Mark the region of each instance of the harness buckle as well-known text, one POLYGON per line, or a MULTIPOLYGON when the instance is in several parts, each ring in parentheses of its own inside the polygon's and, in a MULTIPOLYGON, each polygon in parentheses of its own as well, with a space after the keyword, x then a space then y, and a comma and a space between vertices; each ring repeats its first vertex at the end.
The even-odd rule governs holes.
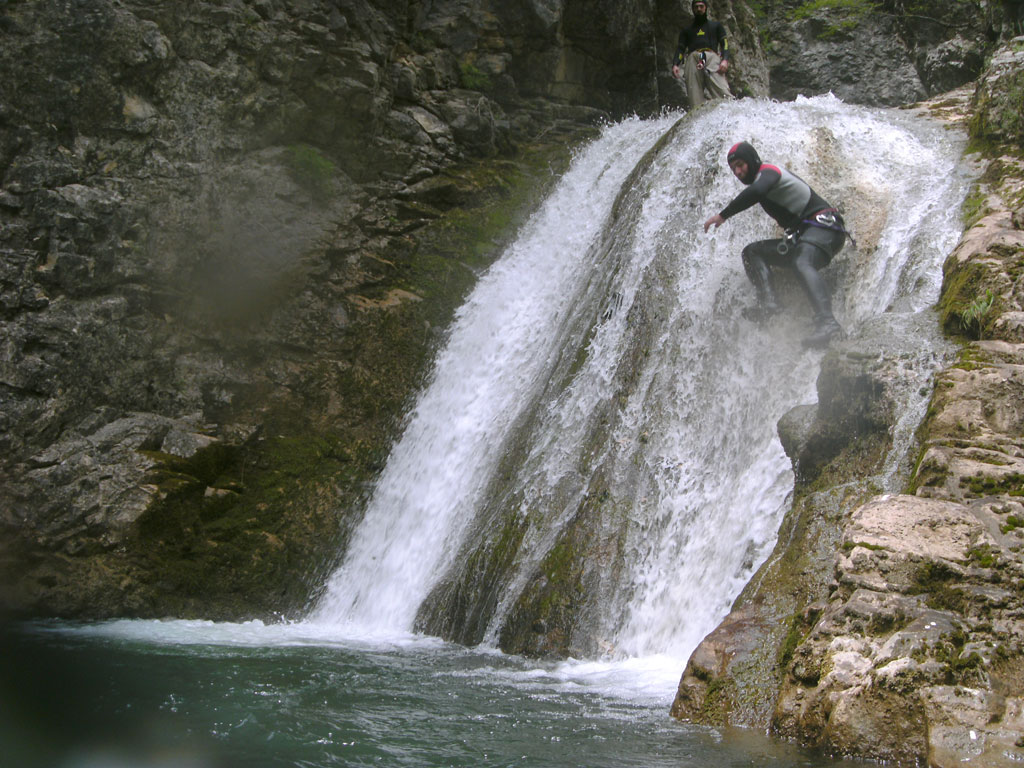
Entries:
POLYGON ((777 245, 777 252, 784 257, 793 247, 795 247, 798 236, 798 232, 793 230, 787 230, 784 234, 784 236, 777 245))

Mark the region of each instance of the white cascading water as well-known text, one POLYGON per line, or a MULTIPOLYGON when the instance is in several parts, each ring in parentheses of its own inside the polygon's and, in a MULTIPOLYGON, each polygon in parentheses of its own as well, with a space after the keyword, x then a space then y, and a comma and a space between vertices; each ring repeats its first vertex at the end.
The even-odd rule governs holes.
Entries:
POLYGON ((487 272, 457 317, 433 374, 390 457, 342 564, 307 623, 364 635, 410 631, 420 604, 458 556, 510 434, 528 408, 539 409, 526 461, 516 476, 531 504, 555 511, 527 532, 506 597, 500 600, 490 626, 491 643, 511 604, 566 522, 552 502, 563 479, 595 461, 586 440, 592 411, 619 395, 612 438, 597 450, 607 463, 634 477, 620 503, 628 506, 627 569, 607 586, 599 632, 610 655, 622 659, 664 655, 683 660, 726 613, 739 591, 771 549, 792 489, 793 473, 776 434, 777 420, 794 406, 813 402, 821 353, 801 349, 810 314, 801 297, 788 290, 789 311, 764 330, 742 319, 738 310, 753 298, 738 255, 746 242, 777 235, 760 207, 741 214, 710 235, 700 225, 742 189, 723 163, 727 148, 741 138, 753 142, 765 160, 790 168, 843 210, 859 246, 847 245, 829 270, 838 283, 834 296, 836 315, 850 333, 881 313, 917 313, 936 302, 942 263, 961 233, 958 211, 969 181, 956 169, 963 146, 962 134, 909 113, 853 107, 826 96, 783 104, 749 99, 722 103, 685 118, 633 119, 609 126, 586 148, 507 253, 487 272), (563 350, 567 329, 581 312, 597 318, 606 304, 618 308, 589 335, 587 356, 563 390, 542 395, 563 350), (634 302, 649 302, 654 338, 625 398, 614 383, 629 345, 634 302), (672 130, 640 175, 630 175, 647 151, 672 130))
POLYGON ((671 119, 649 122, 633 120, 612 127, 576 162, 506 254, 485 275, 457 315, 449 341, 436 362, 432 382, 420 396, 403 437, 394 448, 340 569, 331 577, 326 595, 310 619, 316 622, 338 623, 372 633, 409 629, 420 603, 459 545, 462 534, 471 520, 502 443, 520 408, 547 370, 547 361, 560 340, 553 332, 573 310, 573 288, 586 278, 591 266, 584 257, 598 236, 622 182, 646 150, 673 124, 671 119))

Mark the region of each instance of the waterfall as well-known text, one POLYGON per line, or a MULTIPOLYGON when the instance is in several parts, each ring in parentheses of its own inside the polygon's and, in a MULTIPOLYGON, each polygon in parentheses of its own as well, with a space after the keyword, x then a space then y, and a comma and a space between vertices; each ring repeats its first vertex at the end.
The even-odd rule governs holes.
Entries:
POLYGON ((354 536, 344 563, 330 580, 327 593, 312 617, 315 621, 337 622, 380 631, 408 629, 433 580, 456 550, 518 411, 542 378, 559 339, 555 331, 573 310, 573 293, 592 269, 585 256, 597 236, 622 183, 648 147, 672 125, 672 119, 648 122, 633 120, 611 127, 579 157, 506 254, 485 275, 455 318, 448 344, 436 361, 432 380, 417 402, 405 433, 392 452, 368 506, 365 521, 354 536))
POLYGON ((776 236, 773 223, 756 207, 707 235, 700 225, 742 189, 723 162, 728 146, 742 138, 755 144, 764 160, 792 169, 842 210, 856 237, 829 266, 837 318, 851 334, 883 313, 920 314, 938 299, 942 263, 960 235, 958 209, 969 181, 957 170, 963 136, 908 112, 853 107, 824 96, 784 104, 748 99, 721 103, 689 115, 615 123, 577 154, 569 171, 462 307, 346 553, 308 621, 364 633, 409 632, 425 606, 444 614, 447 596, 476 594, 479 629, 463 637, 495 644, 530 590, 543 588, 542 566, 571 530, 584 531, 591 548, 581 562, 576 648, 621 659, 663 654, 684 659, 718 621, 771 548, 793 487, 791 467, 776 434, 776 421, 793 406, 813 402, 821 352, 804 350, 798 341, 808 327, 809 308, 792 284, 781 285, 787 311, 767 328, 754 326, 739 313, 753 298, 738 255, 746 242, 776 236), (504 568, 487 570, 479 564, 500 551, 504 568), (496 542, 501 524, 516 535, 496 542))

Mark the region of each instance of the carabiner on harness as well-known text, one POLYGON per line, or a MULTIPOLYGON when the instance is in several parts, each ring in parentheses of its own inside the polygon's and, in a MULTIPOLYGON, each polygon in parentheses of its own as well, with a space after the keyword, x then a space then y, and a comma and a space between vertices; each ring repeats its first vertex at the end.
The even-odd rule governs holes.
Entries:
POLYGON ((803 223, 808 225, 815 226, 843 233, 850 241, 856 249, 857 245, 852 235, 846 227, 837 209, 831 208, 816 213, 812 219, 805 219, 803 223))
POLYGON ((777 245, 777 252, 784 257, 793 247, 795 247, 798 236, 798 232, 794 230, 787 230, 784 235, 777 245))

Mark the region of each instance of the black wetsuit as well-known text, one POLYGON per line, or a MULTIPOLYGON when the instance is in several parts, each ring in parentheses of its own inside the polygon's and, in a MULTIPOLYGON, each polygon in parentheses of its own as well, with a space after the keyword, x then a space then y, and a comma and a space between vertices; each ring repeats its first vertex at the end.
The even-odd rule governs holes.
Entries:
POLYGON ((694 51, 707 49, 719 53, 723 60, 729 60, 729 55, 726 31, 723 25, 719 22, 706 19, 699 23, 695 21, 691 26, 683 28, 679 34, 675 63, 682 68, 687 54, 694 51))
POLYGON ((723 219, 727 219, 757 204, 787 231, 787 237, 754 242, 744 247, 742 255, 745 271, 755 288, 759 304, 768 316, 778 310, 768 266, 789 267, 796 271, 813 306, 815 324, 820 328, 839 328, 832 314, 829 291, 818 271, 827 265, 843 246, 846 238, 845 226, 839 213, 798 176, 776 166, 761 162, 754 149, 744 142, 735 146, 731 152, 748 163, 748 174, 742 181, 748 185, 719 214, 723 219))

